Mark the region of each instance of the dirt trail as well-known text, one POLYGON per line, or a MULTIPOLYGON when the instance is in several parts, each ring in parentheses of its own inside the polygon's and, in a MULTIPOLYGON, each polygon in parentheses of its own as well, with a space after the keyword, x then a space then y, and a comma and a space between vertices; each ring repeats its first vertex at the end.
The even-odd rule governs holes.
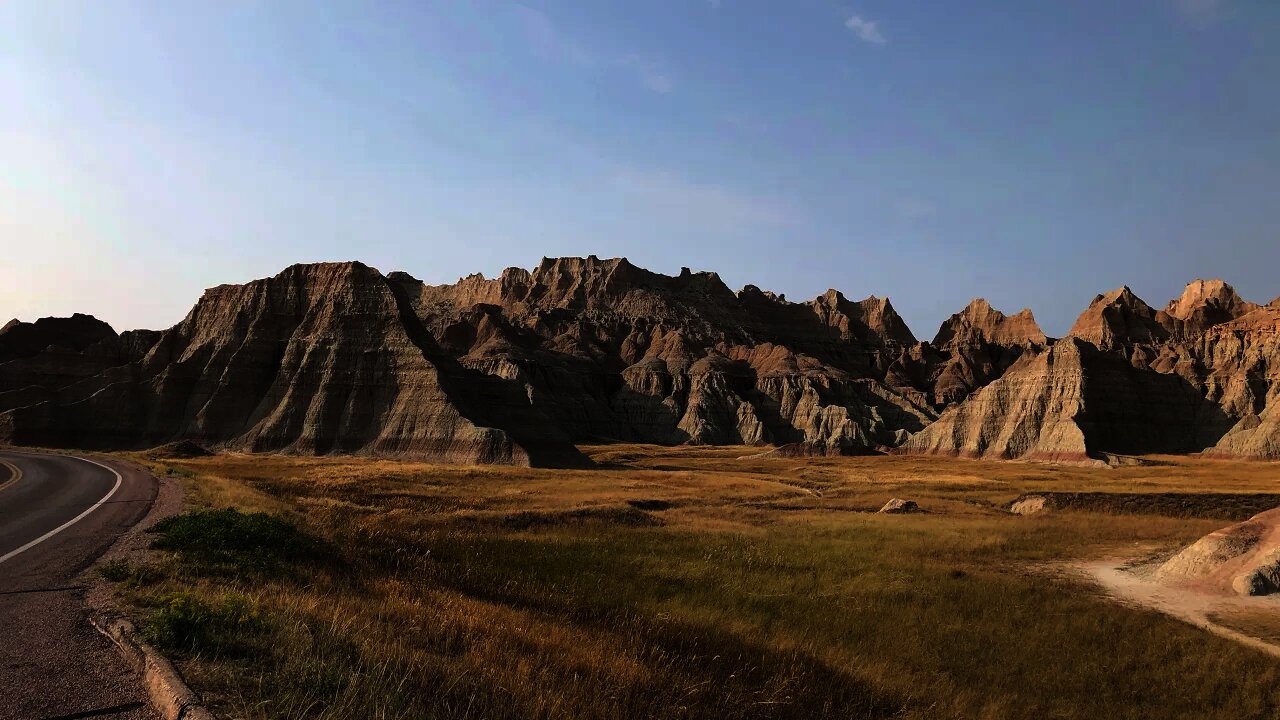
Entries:
POLYGON ((1280 613, 1280 598, 1267 596, 1251 597, 1216 595, 1158 583, 1147 577, 1153 568, 1130 568, 1115 559, 1080 564, 1073 568, 1099 584, 1113 596, 1123 602, 1157 610, 1223 637, 1280 658, 1280 646, 1216 623, 1210 618, 1210 614, 1246 610, 1262 610, 1280 613))

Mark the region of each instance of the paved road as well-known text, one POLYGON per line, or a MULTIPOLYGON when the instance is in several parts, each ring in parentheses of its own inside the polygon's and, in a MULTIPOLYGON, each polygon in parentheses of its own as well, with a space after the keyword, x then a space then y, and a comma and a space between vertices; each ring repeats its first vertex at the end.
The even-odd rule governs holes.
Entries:
POLYGON ((154 719, 138 680, 125 666, 114 647, 88 624, 77 576, 125 530, 141 520, 158 492, 153 478, 126 465, 102 459, 102 466, 76 457, 13 452, 0 450, 0 720, 71 720, 81 718, 154 719))

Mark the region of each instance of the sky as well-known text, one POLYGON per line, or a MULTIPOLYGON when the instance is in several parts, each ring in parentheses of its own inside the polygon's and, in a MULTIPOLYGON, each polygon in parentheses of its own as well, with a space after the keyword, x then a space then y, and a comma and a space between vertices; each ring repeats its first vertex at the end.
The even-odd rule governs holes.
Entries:
POLYGON ((1125 285, 1159 308, 1196 277, 1223 277, 1249 299, 1265 302, 1280 294, 1280 7, 1274 0, 972 0, 962 3, 916 0, 539 0, 486 2, 3 0, 0 14, 0 320, 91 312, 119 329, 168 327, 182 319, 206 287, 269 276, 296 262, 354 259, 437 283, 564 255, 624 256, 653 271, 715 270, 734 290, 750 283, 803 302, 834 286, 852 298, 886 294, 920 338, 931 337, 941 321, 979 295, 1009 313, 1030 306, 1048 334, 1062 335, 1095 294, 1125 285))

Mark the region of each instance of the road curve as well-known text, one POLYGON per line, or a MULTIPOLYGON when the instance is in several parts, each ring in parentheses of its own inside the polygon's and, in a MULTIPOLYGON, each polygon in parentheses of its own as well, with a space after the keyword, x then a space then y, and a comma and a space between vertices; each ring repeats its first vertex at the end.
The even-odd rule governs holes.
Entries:
POLYGON ((154 718, 138 679, 126 668, 114 647, 88 624, 83 603, 84 588, 77 576, 121 534, 144 517, 157 493, 156 479, 144 472, 114 460, 0 450, 0 720, 31 720, 68 718, 154 718))

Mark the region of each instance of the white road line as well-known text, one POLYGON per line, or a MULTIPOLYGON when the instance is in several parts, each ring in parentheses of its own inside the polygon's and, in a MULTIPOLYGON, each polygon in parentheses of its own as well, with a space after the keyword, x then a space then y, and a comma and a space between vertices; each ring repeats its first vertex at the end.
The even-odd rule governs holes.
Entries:
POLYGON ((65 530, 87 516, 111 498, 122 484, 122 476, 114 469, 96 461, 78 457, 67 455, 62 457, 67 457, 83 461, 106 469, 116 477, 116 482, 110 491, 93 505, 69 521, 20 547, 0 557, 0 564, 4 562, 65 530))

